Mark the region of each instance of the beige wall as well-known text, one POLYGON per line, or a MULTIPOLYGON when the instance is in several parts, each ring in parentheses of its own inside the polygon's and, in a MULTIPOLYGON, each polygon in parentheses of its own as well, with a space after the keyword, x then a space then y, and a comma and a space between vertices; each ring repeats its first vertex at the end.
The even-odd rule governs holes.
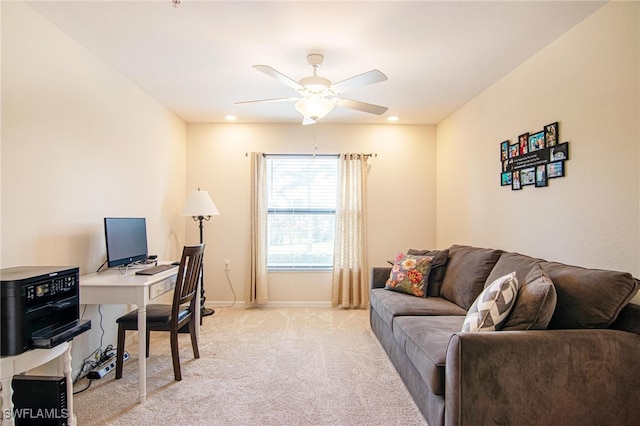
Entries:
MULTIPOLYGON (((250 158, 244 154, 253 151, 271 153, 332 153, 355 152, 376 153, 377 157, 369 159, 368 187, 369 265, 384 265, 399 249, 435 247, 435 130, 434 126, 378 125, 336 125, 320 124, 312 126, 291 125, 233 124, 188 124, 187 188, 192 191, 198 187, 209 192, 221 213, 205 224, 205 240, 207 247, 205 266, 205 289, 208 303, 227 303, 234 298, 224 273, 224 259, 231 260, 231 281, 240 301, 244 301, 248 289, 249 243, 250 158)), ((283 304, 301 302, 308 304, 328 304, 330 300, 330 273, 273 273, 269 275, 271 304, 283 304)), ((194 223, 187 226, 187 240, 192 243, 198 241, 198 226, 194 223)))
MULTIPOLYGON (((2 1, 2 121, 1 264, 3 268, 26 265, 79 265, 82 274, 94 272, 106 258, 102 219, 106 216, 126 216, 147 217, 149 250, 165 258, 176 258, 184 239, 185 219, 179 216, 185 198, 186 124, 71 39, 23 3, 2 1)), ((85 316, 93 321, 93 330, 74 340, 74 365, 99 346, 100 329, 96 306, 86 309, 85 316)), ((115 342, 115 317, 125 312, 126 307, 104 307, 105 344, 115 342)))
POLYGON ((590 267, 618 269, 640 276, 640 176, 640 142, 639 3, 612 2, 607 5, 523 64, 437 126, 437 243, 442 246, 459 243, 502 248, 554 260, 590 267), (499 142, 508 139, 515 141, 520 133, 537 131, 553 121, 559 121, 561 141, 570 141, 570 159, 566 164, 566 177, 552 180, 546 188, 526 187, 518 192, 499 185, 499 142))

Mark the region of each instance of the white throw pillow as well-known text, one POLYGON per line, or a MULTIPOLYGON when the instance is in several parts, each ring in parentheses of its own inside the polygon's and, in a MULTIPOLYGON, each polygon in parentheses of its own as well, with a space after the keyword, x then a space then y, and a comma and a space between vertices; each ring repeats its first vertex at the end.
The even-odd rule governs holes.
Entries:
POLYGON ((484 289, 471 306, 466 316, 462 330, 464 332, 474 332, 497 331, 501 329, 515 303, 519 287, 515 272, 513 272, 497 279, 484 289))

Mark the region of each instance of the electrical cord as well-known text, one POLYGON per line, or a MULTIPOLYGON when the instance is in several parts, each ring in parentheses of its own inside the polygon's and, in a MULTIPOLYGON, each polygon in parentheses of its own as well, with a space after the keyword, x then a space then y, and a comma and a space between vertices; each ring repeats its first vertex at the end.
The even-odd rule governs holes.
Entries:
POLYGON ((225 269, 225 273, 229 287, 233 295, 233 302, 228 306, 223 306, 224 308, 228 308, 232 307, 236 304, 237 298, 236 294, 232 285, 232 283, 230 277, 229 270, 227 269, 225 269))
POLYGON ((105 265, 106 263, 107 265, 107 260, 105 260, 103 264, 96 270, 96 273, 100 273, 100 271, 105 265))
MULTIPOLYGON (((123 265, 118 266, 120 273, 124 275, 128 270, 131 266, 132 269, 138 266, 141 268, 151 264, 157 265, 158 263, 157 258, 153 258, 146 261, 139 261, 123 265)), ((107 264, 108 260, 105 260, 103 264, 96 270, 96 273, 100 273, 101 269, 107 264)))
MULTIPOLYGON (((102 305, 98 305, 98 311, 100 319, 99 322, 99 326, 101 331, 99 347, 93 351, 90 355, 84 358, 81 368, 73 382, 74 385, 80 380, 85 378, 89 372, 103 363, 115 355, 115 351, 113 345, 109 344, 103 351, 102 348, 105 332, 103 325, 103 314, 101 310, 102 305)), ((89 379, 89 382, 85 388, 73 392, 74 395, 87 390, 91 385, 93 379, 89 379)), ((85 305, 81 318, 84 318, 86 311, 87 305, 85 305)))

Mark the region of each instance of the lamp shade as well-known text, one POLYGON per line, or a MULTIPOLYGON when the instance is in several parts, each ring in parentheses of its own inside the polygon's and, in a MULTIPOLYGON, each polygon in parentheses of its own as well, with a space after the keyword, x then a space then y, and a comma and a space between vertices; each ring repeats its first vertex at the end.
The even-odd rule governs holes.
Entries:
POLYGON ((194 217, 201 216, 210 216, 219 215, 219 212, 207 191, 196 190, 198 191, 192 191, 188 197, 182 213, 183 216, 190 216, 194 217))
POLYGON ((295 105, 295 107, 303 116, 311 118, 314 120, 318 120, 324 117, 332 110, 335 105, 333 101, 323 98, 319 97, 315 98, 306 98, 299 101, 295 105))

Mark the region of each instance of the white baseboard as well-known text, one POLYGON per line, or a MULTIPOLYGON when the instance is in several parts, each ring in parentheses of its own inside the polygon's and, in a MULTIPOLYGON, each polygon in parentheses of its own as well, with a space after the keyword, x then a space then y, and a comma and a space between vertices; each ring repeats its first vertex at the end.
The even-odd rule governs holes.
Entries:
MULTIPOLYGON (((259 305, 260 307, 277 308, 331 308, 331 302, 296 301, 271 301, 259 305)), ((219 308, 240 307, 248 307, 247 303, 243 301, 236 301, 235 304, 231 301, 207 301, 205 304, 206 307, 214 309, 219 308)))

